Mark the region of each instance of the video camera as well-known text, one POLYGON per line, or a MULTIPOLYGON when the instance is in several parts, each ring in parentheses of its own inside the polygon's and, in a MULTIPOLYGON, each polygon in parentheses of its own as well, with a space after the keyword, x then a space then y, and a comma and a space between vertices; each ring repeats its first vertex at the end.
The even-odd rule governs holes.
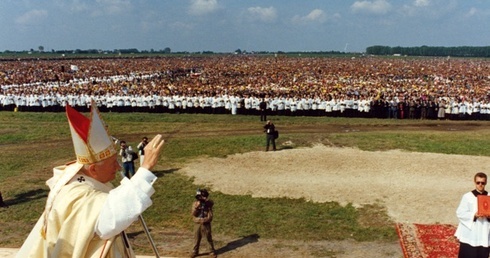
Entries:
POLYGON ((206 200, 209 195, 208 191, 205 189, 197 189, 195 197, 200 203, 200 207, 199 208, 200 212, 199 217, 204 219, 205 215, 206 200))
POLYGON ((196 193, 195 198, 202 203, 206 201, 205 200, 209 195, 208 191, 205 189, 197 189, 196 193))

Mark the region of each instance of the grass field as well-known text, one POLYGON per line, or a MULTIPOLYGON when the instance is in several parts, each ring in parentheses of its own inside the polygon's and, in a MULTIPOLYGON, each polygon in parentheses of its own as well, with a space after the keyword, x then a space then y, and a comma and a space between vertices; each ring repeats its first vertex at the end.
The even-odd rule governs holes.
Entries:
MULTIPOLYGON (((145 221, 154 228, 174 228, 185 231, 190 231, 189 206, 196 188, 201 186, 193 185, 193 181, 178 172, 188 161, 200 157, 225 157, 230 154, 264 150, 264 138, 259 117, 252 116, 165 114, 133 114, 102 113, 103 117, 115 137, 126 140, 134 148, 143 135, 151 137, 158 133, 163 134, 166 142, 160 163, 153 172, 160 178, 155 185, 157 191, 153 197, 154 203, 145 213, 145 221)), ((19 247, 42 212, 48 191, 44 183, 51 175, 53 167, 74 159, 74 154, 67 122, 64 113, 26 113, 0 112, 0 144, 2 151, 0 158, 0 189, 11 208, 0 210, 0 225, 2 229, 0 247, 19 247)), ((220 219, 213 222, 213 232, 234 236, 257 234, 262 238, 305 240, 339 240, 352 238, 359 241, 396 241, 396 234, 393 223, 388 217, 383 206, 372 205, 356 208, 351 205, 342 206, 337 203, 314 203, 303 200, 282 198, 274 199, 245 196, 233 196, 215 192, 212 199, 221 204, 215 209, 220 219)), ((278 144, 289 143, 280 148, 300 148, 318 144, 355 147, 365 150, 403 149, 411 151, 490 156, 490 122, 460 121, 425 121, 329 118, 323 117, 271 117, 281 134, 278 144)), ((151 253, 151 249, 141 249, 142 253, 151 253)))

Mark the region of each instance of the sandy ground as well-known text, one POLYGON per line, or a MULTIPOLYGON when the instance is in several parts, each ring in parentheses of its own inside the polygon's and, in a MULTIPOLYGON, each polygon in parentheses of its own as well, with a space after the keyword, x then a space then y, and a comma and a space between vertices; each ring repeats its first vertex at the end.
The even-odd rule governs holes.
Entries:
POLYGON ((256 197, 278 197, 303 198, 317 202, 335 201, 344 204, 351 203, 356 206, 377 203, 385 205, 390 216, 397 222, 428 223, 445 223, 456 224, 455 211, 462 195, 475 187, 472 181, 475 173, 480 171, 487 172, 490 161, 490 157, 483 157, 406 152, 398 150, 370 152, 349 148, 336 148, 321 146, 310 148, 285 150, 273 152, 256 152, 233 155, 224 159, 216 158, 199 160, 189 164, 182 170, 188 176, 195 177, 195 183, 211 186, 212 190, 235 195, 250 194, 256 197))
MULTIPOLYGON (((369 152, 351 148, 338 148, 319 145, 312 148, 286 149, 273 152, 255 152, 232 155, 226 158, 208 158, 194 161, 180 171, 195 179, 195 183, 209 186, 211 190, 234 195, 249 194, 256 197, 278 197, 303 198, 317 202, 335 201, 344 204, 351 203, 356 206, 377 203, 385 206, 390 217, 396 222, 425 223, 423 224, 440 223, 457 224, 455 211, 463 194, 473 188, 473 175, 480 171, 487 172, 490 158, 484 157, 427 153, 415 153, 398 150, 369 152)), ((293 248, 282 254, 276 253, 277 257, 309 257, 308 250, 320 245, 326 250, 332 249, 333 257, 401 257, 401 251, 398 243, 355 243, 348 241, 334 242, 310 243, 303 246, 299 243, 289 243, 293 248)), ((253 253, 252 248, 261 249, 261 241, 259 241, 228 253, 225 257, 262 257, 260 253, 253 253)))

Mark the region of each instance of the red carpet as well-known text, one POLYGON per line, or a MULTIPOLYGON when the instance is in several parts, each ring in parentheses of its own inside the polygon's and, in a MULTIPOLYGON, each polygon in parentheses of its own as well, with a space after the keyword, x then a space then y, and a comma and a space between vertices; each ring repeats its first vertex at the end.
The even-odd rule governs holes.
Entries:
POLYGON ((421 224, 397 224, 396 226, 402 249, 405 258, 450 258, 458 257, 457 256, 459 248, 459 244, 454 235, 457 226, 452 225, 442 224, 427 225, 421 224))

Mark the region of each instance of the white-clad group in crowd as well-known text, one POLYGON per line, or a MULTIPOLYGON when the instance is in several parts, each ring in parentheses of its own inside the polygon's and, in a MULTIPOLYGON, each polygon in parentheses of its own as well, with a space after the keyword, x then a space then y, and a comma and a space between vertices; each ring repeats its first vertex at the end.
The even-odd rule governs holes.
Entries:
POLYGON ((268 112, 272 115, 367 117, 412 119, 488 119, 490 114, 489 91, 490 82, 488 61, 456 60, 451 61, 434 59, 426 60, 407 60, 368 58, 348 59, 322 58, 211 57, 202 60, 172 58, 164 59, 142 59, 76 60, 16 62, 0 62, 0 110, 8 111, 55 112, 62 111, 67 103, 81 111, 87 111, 93 98, 102 112, 206 113, 215 114, 258 114, 260 102, 266 102, 268 112), (452 65, 452 74, 441 70, 448 65, 452 65), (10 67, 19 65, 32 73, 10 67), (62 70, 55 70, 53 66, 62 66, 62 70), (76 65, 67 65, 71 62, 79 63, 76 65), (72 67, 68 71, 63 67, 72 67))

